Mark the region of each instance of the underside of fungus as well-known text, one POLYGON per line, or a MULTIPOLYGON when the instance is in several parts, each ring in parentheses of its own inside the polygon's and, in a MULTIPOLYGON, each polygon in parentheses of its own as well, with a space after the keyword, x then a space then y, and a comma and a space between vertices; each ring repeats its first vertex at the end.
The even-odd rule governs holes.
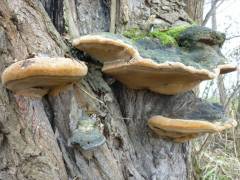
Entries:
POLYGON ((218 67, 220 70, 220 74, 226 74, 237 70, 237 66, 230 64, 225 64, 223 65, 219 65, 218 67))
POLYGON ((220 74, 231 72, 236 70, 235 66, 223 63, 224 57, 220 54, 218 54, 218 50, 209 46, 206 50, 200 45, 192 51, 186 52, 180 48, 172 47, 163 47, 160 41, 153 38, 146 38, 136 41, 132 41, 122 36, 109 33, 102 33, 98 34, 84 36, 74 40, 73 45, 80 50, 85 52, 95 59, 100 61, 104 65, 102 69, 103 72, 112 76, 130 88, 137 89, 148 89, 158 93, 171 95, 190 90, 204 80, 209 80, 215 78, 220 74), (203 60, 200 58, 203 52, 209 52, 210 61, 203 60), (219 58, 219 62, 215 60, 219 58))
POLYGON ((213 133, 220 132, 226 129, 237 126, 237 122, 234 120, 229 120, 223 123, 219 122, 214 123, 202 120, 195 120, 175 119, 169 118, 162 116, 153 116, 153 117, 149 119, 148 124, 151 129, 157 134, 162 137, 168 138, 172 139, 177 142, 181 142, 192 139, 205 133, 213 133))
POLYGON ((55 58, 41 57, 34 58, 19 61, 11 65, 5 69, 2 75, 2 82, 4 86, 15 93, 19 95, 38 97, 40 97, 46 94, 51 90, 57 87, 66 85, 74 82, 80 79, 87 74, 87 66, 83 62, 79 62, 72 59, 59 57, 55 58))
POLYGON ((148 89, 158 93, 170 95, 179 93, 184 92, 193 88, 201 82, 201 81, 215 78, 216 74, 203 69, 199 70, 194 68, 190 66, 185 66, 184 64, 177 62, 169 62, 159 64, 154 62, 150 59, 142 59, 138 60, 132 60, 126 63, 109 63, 103 66, 103 72, 110 75, 114 77, 124 84, 133 89, 148 89))

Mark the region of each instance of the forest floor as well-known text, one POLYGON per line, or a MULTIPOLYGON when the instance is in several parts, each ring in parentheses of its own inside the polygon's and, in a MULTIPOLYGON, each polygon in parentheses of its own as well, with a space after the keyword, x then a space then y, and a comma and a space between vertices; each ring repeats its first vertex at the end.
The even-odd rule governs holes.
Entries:
POLYGON ((195 176, 197 179, 206 180, 240 180, 240 154, 239 149, 240 135, 239 130, 240 128, 238 124, 238 128, 228 130, 224 133, 211 135, 207 135, 197 139, 192 142, 193 149, 192 154, 194 164, 195 176))

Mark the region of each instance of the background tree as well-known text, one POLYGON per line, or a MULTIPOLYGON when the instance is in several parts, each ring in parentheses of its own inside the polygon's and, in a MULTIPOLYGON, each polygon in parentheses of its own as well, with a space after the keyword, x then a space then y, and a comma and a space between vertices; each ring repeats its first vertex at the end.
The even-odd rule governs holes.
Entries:
POLYGON ((185 0, 185 5, 186 3, 185 9, 188 14, 196 23, 201 24, 202 24, 203 18, 203 12, 204 2, 206 1, 202 0, 185 0))

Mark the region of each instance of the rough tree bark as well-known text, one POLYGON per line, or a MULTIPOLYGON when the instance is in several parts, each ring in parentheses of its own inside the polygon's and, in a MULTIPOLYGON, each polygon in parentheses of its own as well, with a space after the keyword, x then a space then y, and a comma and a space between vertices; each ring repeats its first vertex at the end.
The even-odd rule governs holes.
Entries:
POLYGON ((185 0, 186 5, 185 8, 186 11, 191 18, 198 24, 202 24, 203 18, 203 12, 204 0, 185 0))
MULTIPOLYGON (((78 179, 156 179, 187 179, 190 165, 190 147, 189 143, 178 144, 163 140, 153 134, 147 126, 146 120, 153 115, 160 114, 171 115, 172 111, 171 107, 165 107, 165 102, 170 101, 174 104, 185 106, 184 99, 195 98, 189 92, 174 96, 166 96, 143 90, 139 91, 127 89, 124 85, 116 82, 112 84, 112 80, 102 74, 100 64, 72 48, 68 40, 79 35, 102 31, 108 31, 110 26, 110 12, 111 2, 107 0, 64 0, 1 0, 0 5, 0 67, 1 73, 9 65, 16 61, 28 58, 29 56, 45 54, 51 57, 58 56, 69 56, 86 61, 89 68, 88 74, 82 81, 69 86, 67 90, 63 91, 57 96, 46 96, 40 99, 18 96, 8 91, 0 83, 0 179, 6 180, 19 179, 55 180, 78 179), (85 152, 78 147, 69 145, 68 140, 77 123, 81 118, 80 113, 83 109, 97 119, 99 126, 107 140, 106 144, 91 152, 85 152)), ((183 21, 190 21, 183 9, 185 4, 180 0, 166 0, 162 1, 152 0, 121 0, 116 2, 116 31, 119 32, 126 28, 134 26, 140 26, 148 20, 149 16, 155 14, 157 18, 170 25, 183 21)))

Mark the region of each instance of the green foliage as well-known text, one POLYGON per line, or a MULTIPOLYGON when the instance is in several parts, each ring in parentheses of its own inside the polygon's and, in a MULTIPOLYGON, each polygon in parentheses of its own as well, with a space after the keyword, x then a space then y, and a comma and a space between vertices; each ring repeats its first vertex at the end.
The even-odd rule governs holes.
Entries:
POLYGON ((135 41, 142 39, 147 36, 147 34, 139 29, 140 28, 132 28, 130 29, 129 29, 123 33, 124 36, 131 39, 135 41))

